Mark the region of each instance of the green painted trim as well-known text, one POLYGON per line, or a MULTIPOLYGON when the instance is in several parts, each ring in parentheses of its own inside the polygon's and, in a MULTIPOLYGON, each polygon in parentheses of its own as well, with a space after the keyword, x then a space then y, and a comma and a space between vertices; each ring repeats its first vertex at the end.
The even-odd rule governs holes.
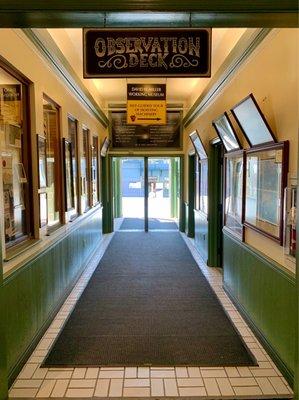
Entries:
POLYGON ((113 218, 118 218, 122 216, 122 203, 121 182, 121 160, 118 158, 112 158, 112 162, 113 184, 113 218))
MULTIPOLYGON (((54 319, 57 313, 71 292, 76 283, 84 271, 85 267, 85 263, 83 263, 81 268, 74 279, 69 285, 66 291, 53 309, 48 318, 40 328, 36 334, 32 339, 29 346, 21 356, 17 362, 9 372, 7 376, 8 386, 10 387, 13 383, 34 350, 54 319)), ((94 253, 95 253, 96 249, 86 260, 86 264, 94 253)))
POLYGON ((195 154, 188 156, 188 223, 187 236, 193 238, 194 238, 195 230, 195 221, 194 210, 195 206, 194 199, 194 194, 195 186, 194 188, 195 178, 195 158, 196 158, 195 154))
POLYGON ((112 157, 108 155, 105 157, 101 157, 102 167, 102 185, 103 207, 103 233, 109 233, 113 232, 113 198, 112 187, 113 183, 112 178, 112 157))
POLYGON ((221 173, 222 173, 220 164, 221 158, 221 143, 210 146, 208 170, 208 196, 209 200, 208 207, 208 260, 207 264, 211 267, 222 267, 222 220, 221 215, 222 211, 222 200, 221 173))
POLYGON ((282 265, 278 263, 252 247, 246 243, 239 240, 232 234, 230 233, 226 230, 224 230, 222 234, 228 237, 238 245, 242 248, 265 264, 277 273, 281 275, 292 284, 296 284, 296 275, 291 271, 287 269, 282 265))
MULTIPOLYGON (((296 235, 297 248, 296 251, 296 280, 297 296, 296 298, 297 302, 296 306, 297 308, 297 312, 296 319, 297 317, 296 328, 296 338, 297 336, 296 345, 296 356, 295 363, 297 371, 296 370, 295 376, 294 389, 295 395, 294 399, 299 399, 299 245, 298 247, 299 239, 299 213, 297 212, 296 235)), ((299 142, 298 140, 297 153, 297 195, 298 197, 299 189, 299 142)))
POLYGON ((42 0, 28 0, 25 2, 22 0, 12 0, 8 3, 1 0, 0 5, 0 9, 8 11, 10 10, 29 11, 34 10, 38 11, 42 10, 46 11, 51 10, 80 11, 85 12, 89 11, 116 10, 122 11, 123 10, 180 10, 184 11, 189 10, 197 10, 203 12, 232 12, 237 13, 264 12, 297 12, 298 8, 298 4, 296 0, 285 0, 282 2, 279 0, 257 0, 253 2, 241 2, 238 0, 231 0, 228 2, 225 0, 220 0, 216 2, 212 2, 208 0, 202 0, 199 2, 195 0, 186 0, 183 5, 179 0, 149 0, 144 3, 137 0, 115 0, 112 2, 108 0, 101 0, 100 4, 97 0, 87 0, 83 3, 79 0, 52 0, 46 3, 42 0))
POLYGON ((54 246, 50 246, 44 251, 40 252, 38 256, 31 259, 4 280, 4 287, 6 302, 5 319, 7 339, 7 353, 8 373, 7 378, 11 384, 30 355, 30 352, 38 342, 65 298, 72 288, 88 262, 92 258, 102 239, 102 208, 98 207, 97 212, 93 213, 81 224, 64 236, 63 240, 57 241, 54 246))
POLYGON ((247 319, 252 329, 259 338, 291 385, 292 385, 296 367, 295 354, 296 341, 295 336, 296 323, 295 316, 297 310, 295 302, 296 296, 296 275, 285 269, 279 264, 250 246, 242 242, 224 229, 223 233, 224 241, 224 287, 247 319))
POLYGON ((214 100, 229 82, 236 72, 245 62, 252 53, 266 37, 270 33, 271 29, 267 28, 263 28, 261 29, 255 29, 253 33, 252 30, 246 30, 236 45, 229 54, 219 69, 209 82, 207 86, 189 110, 183 120, 183 125, 186 127, 195 120, 202 111, 207 108, 211 101, 214 100))
POLYGON ((250 316, 246 310, 237 299, 227 285, 226 286, 224 282, 223 287, 225 291, 238 310, 245 320, 249 327, 255 335, 259 340, 267 352, 271 357, 277 366, 288 382, 292 388, 294 384, 294 374, 288 367, 281 358, 274 348, 269 342, 262 332, 250 317, 250 316))
POLYGON ((116 0, 112 2, 108 0, 102 1, 90 0, 83 3, 78 0, 71 1, 65 0, 54 0, 46 3, 39 0, 28 0, 24 2, 17 0, 6 3, 0 0, 0 19, 1 27, 43 27, 47 28, 54 27, 148 27, 187 27, 191 26, 236 27, 298 27, 298 5, 295 0, 286 0, 282 2, 278 0, 267 0, 251 2, 244 2, 220 0, 213 2, 206 0, 202 1, 188 0, 184 2, 168 0, 141 2, 137 0, 129 1, 116 0))
MULTIPOLYGON (((7 372, 6 351, 7 346, 6 345, 6 340, 5 333, 6 335, 5 327, 6 329, 5 318, 5 300, 4 296, 3 277, 3 273, 2 262, 1 260, 0 271, 0 400, 6 399, 8 396, 7 372)), ((0 249, 0 256, 2 261, 2 252, 0 249)))
POLYGON ((85 107, 89 110, 106 129, 109 124, 108 118, 106 116, 89 92, 85 87, 69 63, 48 32, 44 30, 34 29, 24 29, 22 30, 35 46, 39 52, 46 60, 53 70, 72 91, 83 105, 85 107))

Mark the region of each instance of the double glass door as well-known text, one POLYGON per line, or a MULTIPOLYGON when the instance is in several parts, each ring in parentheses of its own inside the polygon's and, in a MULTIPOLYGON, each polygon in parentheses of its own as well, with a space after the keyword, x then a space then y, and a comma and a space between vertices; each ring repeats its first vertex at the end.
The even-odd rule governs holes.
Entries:
POLYGON ((176 221, 178 216, 180 193, 180 159, 175 157, 130 157, 126 158, 113 158, 114 172, 114 209, 118 215, 115 216, 124 218, 127 226, 133 229, 143 230, 178 229, 176 221))

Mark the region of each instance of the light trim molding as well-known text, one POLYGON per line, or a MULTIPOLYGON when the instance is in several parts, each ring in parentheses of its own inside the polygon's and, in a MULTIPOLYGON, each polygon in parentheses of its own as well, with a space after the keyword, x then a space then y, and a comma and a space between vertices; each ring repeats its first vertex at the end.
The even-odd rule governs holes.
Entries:
POLYGON ((109 125, 109 121, 107 117, 80 80, 70 64, 48 32, 43 29, 42 31, 38 29, 21 29, 24 33, 35 46, 39 52, 46 60, 58 77, 69 87, 79 100, 97 119, 106 129, 109 125))
POLYGON ((207 86, 189 110, 183 120, 183 125, 185 128, 197 118, 203 110, 207 108, 211 101, 213 101, 230 81, 236 72, 271 31, 271 28, 260 28, 255 30, 250 29, 246 30, 239 41, 229 54, 217 72, 211 79, 207 86))

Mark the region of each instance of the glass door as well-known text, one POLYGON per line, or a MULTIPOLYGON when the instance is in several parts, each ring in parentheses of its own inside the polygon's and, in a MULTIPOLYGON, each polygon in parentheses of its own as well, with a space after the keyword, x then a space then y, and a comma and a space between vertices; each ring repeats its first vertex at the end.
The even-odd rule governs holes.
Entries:
POLYGON ((178 226, 174 218, 172 218, 173 211, 172 202, 176 202, 176 196, 171 189, 174 188, 177 177, 172 173, 172 162, 174 158, 159 157, 155 158, 151 157, 148 160, 148 226, 149 230, 177 230, 178 226))
POLYGON ((144 230, 144 217, 145 213, 144 190, 144 157, 137 158, 133 157, 120 158, 120 172, 119 176, 120 184, 120 197, 123 222, 120 229, 133 230, 144 230))

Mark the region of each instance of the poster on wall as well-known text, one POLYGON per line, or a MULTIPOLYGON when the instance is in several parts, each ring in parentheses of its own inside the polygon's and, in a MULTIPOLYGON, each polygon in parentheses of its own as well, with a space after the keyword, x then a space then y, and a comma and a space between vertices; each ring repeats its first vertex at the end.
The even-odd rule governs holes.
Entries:
POLYGON ((167 112, 166 125, 131 125, 127 124, 127 116, 125 111, 116 111, 110 113, 111 121, 111 135, 112 149, 168 149, 174 149, 181 150, 181 111, 167 111, 167 112))
POLYGON ((157 76, 162 77, 168 76, 177 77, 211 77, 211 28, 167 29, 154 29, 150 28, 136 29, 118 29, 84 28, 83 33, 83 78, 112 78, 157 76))
POLYGON ((5 123, 21 124, 21 84, 2 84, 0 87, 0 114, 5 123))
POLYGON ((127 84, 127 123, 134 125, 166 125, 166 84, 127 84))

